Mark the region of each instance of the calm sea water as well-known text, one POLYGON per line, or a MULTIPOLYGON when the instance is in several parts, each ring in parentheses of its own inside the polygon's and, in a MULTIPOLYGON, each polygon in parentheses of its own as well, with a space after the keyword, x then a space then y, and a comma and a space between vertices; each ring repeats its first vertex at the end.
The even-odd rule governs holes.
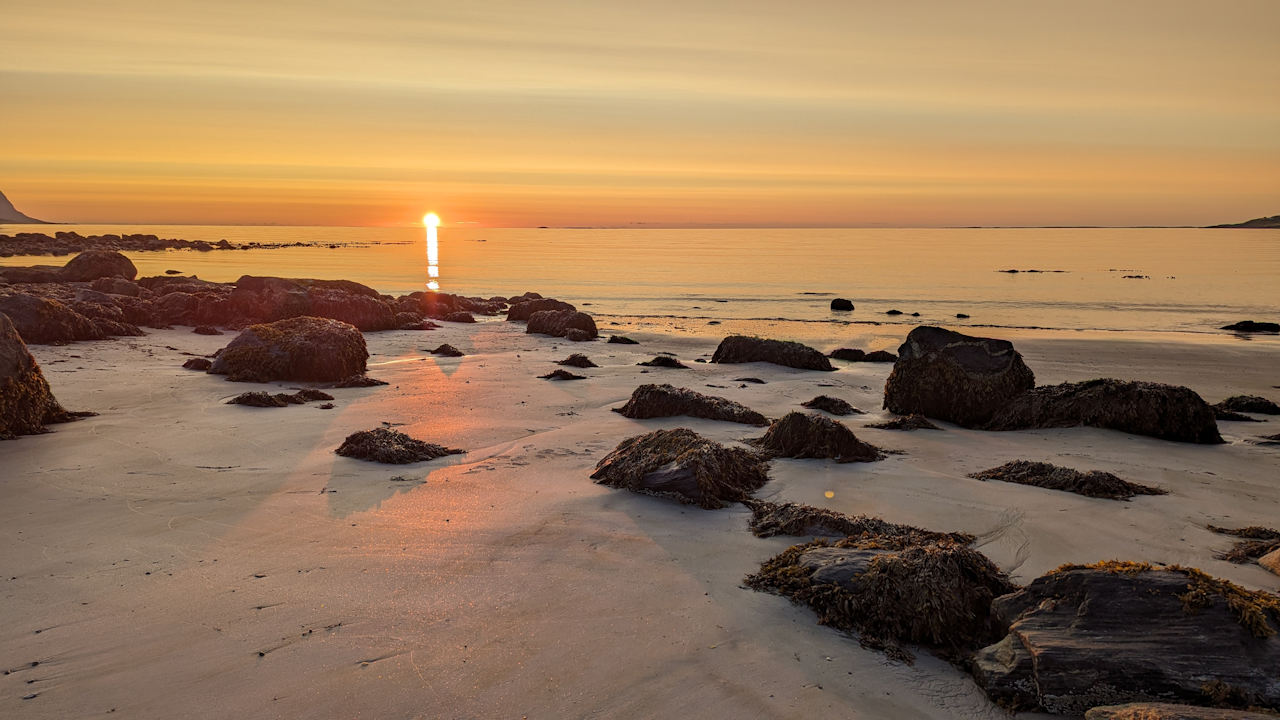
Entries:
MULTIPOLYGON (((875 322, 898 336, 905 327, 928 322, 957 326, 1203 333, 1239 319, 1280 320, 1280 230, 1134 229, 789 229, 643 230, 442 228, 439 233, 441 290, 472 295, 509 295, 533 290, 583 305, 606 326, 720 334, 728 331, 767 331, 798 339, 829 337, 875 322), (829 311, 831 297, 849 298, 857 308, 852 314, 829 311), (1059 273, 1000 273, 1008 268, 1066 271, 1059 273), (893 308, 907 314, 895 317, 884 314, 893 308)), ((313 247, 244 251, 128 253, 144 275, 175 269, 214 281, 230 281, 244 274, 351 279, 393 295, 423 289, 428 279, 423 228, 358 228, 199 226, 0 226, 0 232, 75 230, 83 234, 139 232, 193 240, 315 243, 313 247)), ((66 258, 0 258, 2 264, 61 264, 66 258)))

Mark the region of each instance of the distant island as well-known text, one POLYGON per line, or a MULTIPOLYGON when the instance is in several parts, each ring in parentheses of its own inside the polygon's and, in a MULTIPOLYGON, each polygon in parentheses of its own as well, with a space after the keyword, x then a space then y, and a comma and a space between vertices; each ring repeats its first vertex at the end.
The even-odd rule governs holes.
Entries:
POLYGON ((0 191, 0 224, 50 224, 45 221, 39 220, 28 216, 17 210, 11 202, 0 191))
POLYGON ((1244 222, 1233 224, 1224 224, 1209 226, 1211 228, 1256 228, 1275 229, 1280 228, 1280 215, 1265 217, 1252 219, 1244 222))

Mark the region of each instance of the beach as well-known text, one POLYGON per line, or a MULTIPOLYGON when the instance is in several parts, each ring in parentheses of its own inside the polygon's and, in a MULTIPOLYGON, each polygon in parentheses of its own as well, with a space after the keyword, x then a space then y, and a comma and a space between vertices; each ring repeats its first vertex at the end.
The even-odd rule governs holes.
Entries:
MULTIPOLYGON (((368 332, 369 373, 389 386, 335 389, 333 410, 311 404, 267 409, 224 404, 240 391, 263 388, 181 368, 188 356, 212 354, 235 335, 198 336, 181 326, 136 337, 31 348, 61 404, 100 415, 3 444, 3 605, 10 620, 0 633, 0 715, 29 718, 86 717, 115 712, 123 717, 826 717, 935 718, 1007 716, 962 671, 924 651, 906 665, 816 622, 811 610, 743 586, 743 578, 798 539, 753 537, 742 505, 712 511, 593 484, 595 464, 627 436, 681 426, 727 445, 761 433, 750 426, 684 417, 632 420, 613 412, 640 383, 668 383, 737 401, 776 419, 820 393, 840 397, 868 414, 843 419, 860 439, 899 453, 873 464, 775 458, 759 498, 803 503, 938 530, 978 535, 976 547, 1022 584, 1062 564, 1118 559, 1187 565, 1250 588, 1277 591, 1280 579, 1256 564, 1236 565, 1214 557, 1231 543, 1205 526, 1273 525, 1280 512, 1280 451, 1250 442, 1276 423, 1221 422, 1224 445, 1182 444, 1092 427, 988 433, 939 422, 944 431, 897 432, 862 427, 891 416, 880 407, 890 364, 838 362, 829 374, 765 364, 704 364, 719 341, 700 334, 627 332, 639 345, 570 342, 524 332, 524 325, 483 318, 476 324, 443 323, 441 330, 368 332), (1122 502, 965 477, 1018 458, 1106 471, 1169 491, 1122 502), (333 454, 346 435, 384 425, 467 453, 403 467, 368 463, 333 454), (573 351, 599 364, 574 383, 538 379, 573 351), (688 370, 637 367, 661 351, 677 354, 688 370), (425 352, 444 342, 464 351, 459 359, 425 352)), ((1234 394, 1277 395, 1273 338, 1250 342, 1226 333, 1170 344, 1167 334, 1004 330, 988 334, 1012 341, 1042 384, 1111 377, 1187 385, 1211 403, 1234 394)), ((849 326, 815 348, 866 347, 886 328, 849 326)))

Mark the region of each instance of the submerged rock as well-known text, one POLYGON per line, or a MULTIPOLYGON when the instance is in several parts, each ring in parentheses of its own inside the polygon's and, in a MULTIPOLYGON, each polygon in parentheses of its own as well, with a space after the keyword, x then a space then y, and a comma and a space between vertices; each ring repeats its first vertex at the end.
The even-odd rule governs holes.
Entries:
POLYGON ((835 370, 828 360, 821 352, 797 342, 775 340, 744 336, 730 336, 723 339, 713 354, 712 363, 734 363, 767 362, 792 368, 829 371, 835 370))
POLYGON ((724 446, 706 439, 685 428, 661 430, 626 439, 598 463, 591 477, 599 484, 646 494, 673 498, 685 504, 693 504, 708 509, 716 509, 747 498, 768 481, 767 466, 763 459, 750 450, 724 446))
POLYGON ((965 427, 975 427, 987 422, 1016 396, 1034 387, 1034 375, 1009 341, 969 336, 937 327, 921 326, 912 330, 899 350, 899 356, 885 385, 884 407, 895 414, 908 415, 915 413, 952 422, 965 427))
POLYGON ((643 419, 659 417, 686 416, 761 426, 770 423, 765 416, 741 404, 719 397, 706 395, 684 388, 677 388, 669 384, 646 384, 637 388, 625 405, 613 410, 628 418, 643 419))
POLYGON ((405 434, 385 428, 379 428, 374 430, 357 432, 349 435, 335 452, 343 456, 387 464, 406 464, 429 460, 453 454, 464 454, 465 450, 448 448, 416 439, 405 434))
POLYGON ((1280 405, 1266 398, 1260 396, 1238 395, 1230 397, 1215 405, 1215 409, 1220 408, 1225 411, 1244 412, 1273 415, 1280 415, 1280 405))
POLYGON ((934 430, 941 431, 941 428, 920 414, 911 414, 883 422, 866 424, 868 428, 907 431, 922 430, 934 430))
POLYGON ((1125 481, 1110 473, 1095 470, 1084 472, 1044 462, 1016 460, 995 468, 969 474, 968 477, 981 480, 995 480, 1069 492, 1090 497, 1120 500, 1126 500, 1137 495, 1164 495, 1168 492, 1159 488, 1125 481))
POLYGON ((802 404, 803 407, 821 410, 839 416, 845 416, 853 414, 864 414, 864 412, 855 408, 844 400, 825 395, 820 395, 802 404))
POLYGON ((637 363, 637 365, 642 366, 675 369, 688 369, 688 366, 680 362, 677 358, 664 355, 659 355, 650 360, 637 363))
POLYGON ((275 380, 289 380, 322 382, 340 380, 364 373, 368 354, 363 335, 352 325, 336 320, 311 317, 300 317, 248 327, 218 353, 209 372, 216 374, 226 374, 229 380, 244 382, 269 382, 275 380))
POLYGON ((914 543, 947 541, 963 544, 973 543, 975 537, 964 533, 941 533, 887 522, 879 518, 863 516, 850 516, 827 509, 792 503, 775 503, 758 500, 743 501, 752 510, 751 531, 758 537, 765 538, 780 535, 807 537, 850 537, 864 539, 879 537, 907 538, 914 543))
POLYGON ((93 413, 72 413, 65 410, 55 398, 35 359, 31 354, 13 324, 6 315, 0 313, 0 439, 9 439, 19 435, 46 433, 45 425, 70 421, 93 413))
POLYGON ((1262 420, 1223 408, 1220 403, 1217 405, 1211 406, 1214 414, 1215 420, 1220 421, 1247 422, 1262 422, 1262 420))
POLYGON ((526 333, 536 333, 567 338, 574 341, 590 340, 598 337, 597 328, 591 316, 585 313, 569 310, 544 310, 536 312, 529 316, 527 323, 526 333), (579 331, 573 339, 568 337, 571 330, 579 331))
POLYGON ((803 458, 831 458, 841 463, 856 462, 871 462, 881 459, 882 455, 876 447, 861 441, 842 423, 820 415, 791 412, 773 423, 762 437, 750 442, 770 457, 803 458))
POLYGON ((562 360, 557 362, 556 364, 564 366, 582 368, 594 368, 598 366, 585 355, 579 353, 575 353, 562 360))

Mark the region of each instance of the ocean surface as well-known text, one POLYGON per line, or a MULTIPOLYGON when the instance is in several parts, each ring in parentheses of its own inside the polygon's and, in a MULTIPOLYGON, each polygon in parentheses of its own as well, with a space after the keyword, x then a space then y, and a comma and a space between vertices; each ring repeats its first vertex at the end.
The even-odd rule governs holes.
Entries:
MULTIPOLYGON (((1156 332, 1221 335, 1220 326, 1243 319, 1280 321, 1280 230, 1136 229, 499 229, 448 226, 439 230, 439 290, 487 297, 535 291, 583 306, 604 326, 720 335, 730 332, 765 332, 800 340, 832 338, 881 325, 882 335, 902 337, 907 327, 925 323, 955 327, 1156 332), (854 312, 832 312, 828 303, 837 296, 855 304, 854 312)), ((423 228, 180 226, 0 225, 0 234, 73 230, 83 234, 146 233, 168 238, 245 243, 309 242, 310 246, 267 250, 197 252, 181 250, 127 253, 145 276, 175 269, 213 281, 230 281, 246 274, 355 280, 392 295, 424 289, 427 283, 426 232, 423 228)), ((5 265, 62 264, 68 257, 0 257, 5 265)))

